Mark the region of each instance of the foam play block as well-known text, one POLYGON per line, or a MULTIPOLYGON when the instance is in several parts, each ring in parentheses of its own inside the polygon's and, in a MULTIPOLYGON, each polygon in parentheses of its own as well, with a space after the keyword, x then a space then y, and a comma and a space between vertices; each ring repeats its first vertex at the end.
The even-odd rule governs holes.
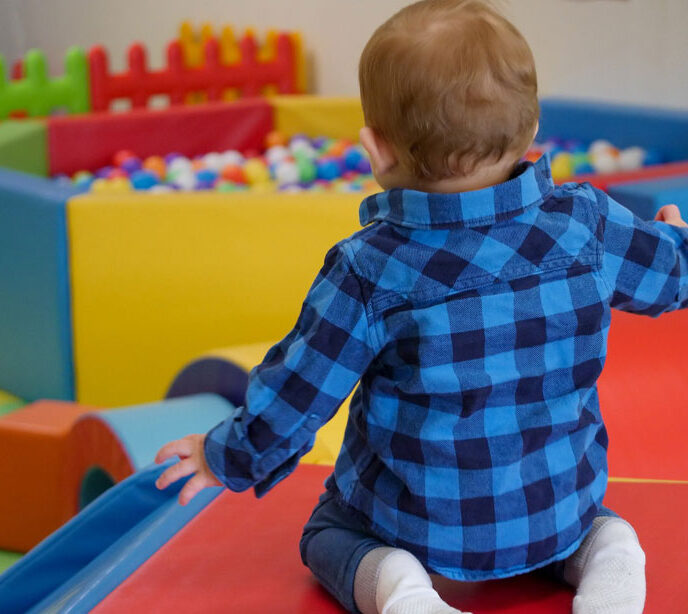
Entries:
POLYGON ((70 435, 71 428, 78 417, 94 409, 68 402, 52 401, 39 401, 0 417, 0 480, 5 496, 0 497, 0 548, 25 552, 60 526, 78 510, 77 485, 69 467, 70 435))
POLYGON ((325 135, 334 138, 342 138, 357 142, 359 138, 359 132, 364 124, 364 119, 361 104, 359 98, 302 96, 278 96, 270 99, 274 112, 275 128, 287 135, 293 135, 299 133, 305 134, 312 138, 325 135))
MULTIPOLYGON (((188 523, 93 609, 95 614, 106 614, 130 610, 166 611, 183 602, 188 612, 235 612, 245 614, 279 612, 294 614, 316 612, 323 614, 343 611, 319 585, 300 561, 298 546, 302 528, 309 516, 331 468, 301 465, 289 479, 279 485, 265 498, 258 500, 249 494, 223 493, 188 523)), ((688 599, 688 588, 684 582, 684 553, 688 543, 688 529, 679 510, 688 510, 688 484, 611 483, 606 502, 635 526, 647 555, 648 596, 646 614, 673 612, 688 599)), ((481 614, 496 612, 512 614, 570 614, 572 591, 539 575, 534 574, 505 580, 476 583, 436 581, 440 592, 455 607, 481 614)))
POLYGON ((43 176, 47 174, 47 162, 46 125, 44 121, 30 120, 9 120, 0 122, 0 166, 37 175, 43 176))
POLYGON ((136 193, 124 198, 93 194, 72 198, 68 205, 71 251, 71 279, 78 400, 105 406, 128 405, 162 398, 175 374, 190 361, 209 349, 281 338, 294 326, 304 297, 331 246, 360 228, 358 214, 361 194, 285 194, 279 195, 194 193, 161 195, 136 193))
POLYGON ((600 405, 609 435, 609 474, 615 477, 688 480, 688 459, 685 434, 688 430, 688 388, 686 377, 686 348, 688 344, 688 309, 662 315, 655 319, 614 310, 608 341, 608 357, 599 383, 600 405))
POLYGON ((608 192, 610 196, 629 209, 638 216, 644 219, 653 219, 657 211, 666 204, 677 204, 684 218, 688 215, 688 172, 681 176, 632 182, 608 186, 608 192))
POLYGON ((663 164, 655 165, 644 167, 635 171, 622 171, 614 173, 600 174, 589 174, 577 175, 574 180, 580 183, 588 182, 602 190, 608 191, 610 187, 625 183, 682 176, 688 175, 688 162, 674 162, 663 164))
MULTIPOLYGON (((167 397, 176 397, 207 392, 217 394, 227 399, 236 406, 243 404, 250 370, 261 361, 274 342, 262 342, 212 351, 192 361, 179 372, 173 381, 167 393, 167 397)), ((301 458, 302 463, 333 465, 340 449, 347 420, 351 394, 343 403, 332 419, 317 432, 313 448, 301 458)))
POLYGON ((0 286, 0 388, 27 400, 35 400, 40 398, 73 399, 72 331, 65 203, 78 191, 69 187, 61 187, 46 179, 0 168, 0 286))
POLYGON ((190 156, 232 149, 243 151, 261 149, 266 135, 273 127, 273 110, 263 98, 226 103, 216 103, 183 107, 173 107, 156 111, 136 110, 125 113, 96 113, 85 115, 59 117, 48 119, 49 170, 51 174, 72 173, 84 169, 94 170, 112 163, 112 154, 123 149, 131 150, 141 157, 177 152, 190 156))

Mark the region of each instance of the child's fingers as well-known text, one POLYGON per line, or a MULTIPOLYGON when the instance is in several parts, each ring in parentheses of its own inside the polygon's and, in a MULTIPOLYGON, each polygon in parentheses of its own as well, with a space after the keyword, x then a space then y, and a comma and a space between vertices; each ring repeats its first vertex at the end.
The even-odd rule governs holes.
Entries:
POLYGON ((185 505, 189 502, 202 490, 207 487, 215 485, 206 477, 201 473, 197 474, 187 482, 180 492, 178 501, 181 505, 185 505))
POLYGON ((197 464, 194 460, 189 458, 176 463, 163 472, 156 481, 157 488, 162 490, 169 485, 186 476, 196 472, 198 468, 197 464))
POLYGON ((674 203, 669 205, 666 205, 660 208, 655 217, 655 220, 678 226, 686 226, 686 223, 682 219, 680 209, 674 203))
POLYGON ((176 440, 168 443, 161 448, 156 455, 155 462, 159 464, 175 456, 184 457, 190 456, 193 450, 193 442, 186 438, 176 440))

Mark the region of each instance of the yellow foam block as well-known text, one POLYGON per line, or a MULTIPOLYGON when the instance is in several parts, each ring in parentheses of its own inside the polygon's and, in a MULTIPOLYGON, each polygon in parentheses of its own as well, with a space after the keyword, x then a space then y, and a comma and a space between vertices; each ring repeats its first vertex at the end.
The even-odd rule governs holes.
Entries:
POLYGON ((302 133, 310 137, 324 136, 347 139, 358 142, 360 129, 364 124, 363 113, 359 98, 347 98, 307 96, 279 96, 269 98, 275 112, 275 128, 287 135, 302 133))
MULTIPOLYGON (((344 435, 352 393, 344 402, 332 419, 317 432, 314 447, 302 458, 302 462, 313 464, 333 465, 338 455, 344 435)), ((229 347, 209 352, 206 356, 226 359, 248 371, 261 362, 267 352, 274 342, 262 342, 260 343, 229 347)))
POLYGON ((244 344, 283 337, 294 325, 304 297, 323 261, 325 253, 334 243, 359 229, 358 212, 361 194, 242 194, 195 193, 160 195, 133 193, 129 195, 88 194, 72 198, 68 204, 76 388, 78 401, 103 406, 128 405, 162 398, 174 375, 190 360, 213 347, 244 344))

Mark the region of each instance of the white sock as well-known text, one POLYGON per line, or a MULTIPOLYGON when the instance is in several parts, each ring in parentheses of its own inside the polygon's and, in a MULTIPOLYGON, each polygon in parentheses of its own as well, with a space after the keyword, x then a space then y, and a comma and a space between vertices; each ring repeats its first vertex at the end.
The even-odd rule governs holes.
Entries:
POLYGON ((624 520, 613 517, 597 517, 593 522, 593 527, 577 551, 566 560, 564 568, 564 578, 577 589, 573 604, 573 614, 641 614, 644 606, 646 589, 645 580, 645 556, 632 527, 624 520))
POLYGON ((363 557, 356 572, 354 586, 354 598, 357 606, 363 614, 462 614, 460 610, 451 607, 444 602, 433 588, 431 579, 419 561, 407 551, 388 547, 382 547, 372 550, 363 557))

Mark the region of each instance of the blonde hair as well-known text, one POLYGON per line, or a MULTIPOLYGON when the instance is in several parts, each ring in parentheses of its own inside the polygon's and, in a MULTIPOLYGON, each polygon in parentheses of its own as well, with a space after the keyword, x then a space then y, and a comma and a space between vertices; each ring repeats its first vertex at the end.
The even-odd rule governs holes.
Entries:
POLYGON ((404 8, 377 29, 363 51, 359 66, 360 89, 366 124, 375 129, 393 146, 402 165, 419 178, 429 180, 469 174, 484 160, 498 161, 509 151, 520 157, 530 144, 539 114, 536 73, 532 53, 526 41, 515 27, 485 2, 477 0, 424 0, 404 8))

